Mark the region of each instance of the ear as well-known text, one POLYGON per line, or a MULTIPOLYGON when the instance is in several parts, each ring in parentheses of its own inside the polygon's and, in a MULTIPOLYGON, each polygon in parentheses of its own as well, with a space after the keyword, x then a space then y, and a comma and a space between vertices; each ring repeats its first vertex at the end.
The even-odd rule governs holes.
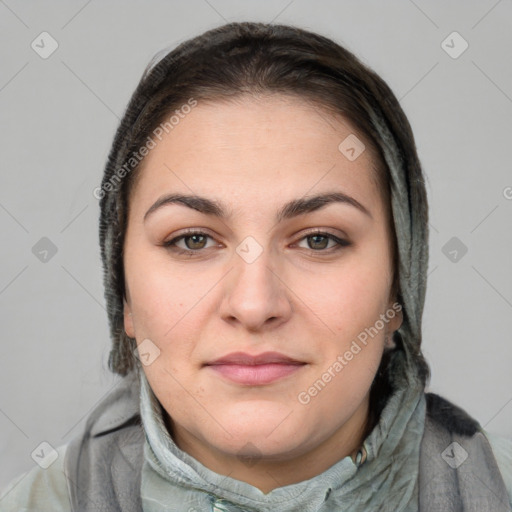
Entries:
POLYGON ((391 338, 395 331, 399 329, 403 322, 403 308, 402 304, 398 301, 399 293, 399 284, 397 275, 394 271, 389 297, 388 295, 388 303, 387 308, 386 315, 389 319, 387 326, 387 333, 391 338))
POLYGON ((401 304, 396 301, 389 303, 386 315, 389 319, 386 328, 385 347, 390 349, 395 347, 395 344, 393 340, 393 333, 400 328, 403 322, 403 308, 401 304))
POLYGON ((124 328, 127 335, 132 338, 135 338, 135 333, 133 324, 132 313, 131 308, 125 298, 123 301, 124 328))
POLYGON ((387 313, 389 317, 388 328, 389 333, 391 334, 400 328, 403 322, 403 306, 396 301, 389 303, 387 313))

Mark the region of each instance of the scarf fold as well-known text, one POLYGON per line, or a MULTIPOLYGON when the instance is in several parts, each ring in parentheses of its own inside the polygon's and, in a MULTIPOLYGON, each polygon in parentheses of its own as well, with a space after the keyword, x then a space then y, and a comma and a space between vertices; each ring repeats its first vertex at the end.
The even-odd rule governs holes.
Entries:
POLYGON ((144 512, 193 512, 206 511, 231 512, 250 511, 273 512, 321 512, 342 510, 349 512, 414 512, 418 510, 418 474, 420 445, 423 434, 426 405, 422 386, 416 379, 405 354, 400 352, 394 356, 393 372, 401 377, 395 384, 395 389, 383 410, 378 423, 363 443, 367 456, 365 462, 357 465, 349 455, 320 474, 308 480, 277 488, 266 494, 250 484, 214 472, 180 449, 171 438, 165 425, 160 404, 153 392, 143 372, 140 372, 141 390, 141 415, 146 435, 141 491, 144 512))

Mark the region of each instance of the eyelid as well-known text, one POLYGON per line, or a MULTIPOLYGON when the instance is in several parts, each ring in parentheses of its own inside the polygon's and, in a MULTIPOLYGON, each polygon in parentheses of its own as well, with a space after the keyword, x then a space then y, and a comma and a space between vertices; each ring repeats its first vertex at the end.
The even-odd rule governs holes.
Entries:
POLYGON ((334 241, 336 245, 328 249, 321 250, 307 249, 308 250, 315 253, 324 253, 326 254, 351 245, 351 243, 344 235, 340 236, 336 235, 325 229, 319 228, 314 228, 302 233, 297 242, 294 242, 293 246, 294 245, 311 236, 318 235, 328 238, 330 240, 334 241))
MULTIPOLYGON (((164 241, 161 245, 165 247, 170 248, 174 245, 179 241, 190 236, 197 235, 202 235, 212 239, 212 240, 216 240, 215 236, 210 233, 208 229, 204 228, 187 228, 173 235, 169 240, 164 241)), ((205 249, 200 250, 182 249, 176 246, 176 252, 190 253, 204 251, 205 249)))
POLYGON ((340 234, 335 234, 328 230, 331 228, 311 228, 300 233, 300 239, 309 236, 317 234, 320 235, 329 236, 339 239, 337 240, 347 241, 348 237, 344 233, 340 234))
POLYGON ((209 229, 200 227, 198 228, 185 228, 182 230, 177 231, 179 232, 174 233, 171 239, 165 241, 164 243, 167 243, 181 237, 195 235, 207 235, 212 238, 216 238, 211 233, 209 229))

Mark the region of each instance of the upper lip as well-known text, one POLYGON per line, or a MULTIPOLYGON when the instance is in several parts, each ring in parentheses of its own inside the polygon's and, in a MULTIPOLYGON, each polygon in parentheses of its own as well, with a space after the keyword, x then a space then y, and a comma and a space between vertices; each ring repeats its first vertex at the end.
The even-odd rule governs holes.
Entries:
POLYGON ((279 364, 304 364, 304 362, 297 360, 277 352, 266 352, 256 355, 252 355, 242 352, 233 352, 213 361, 206 363, 206 365, 225 365, 229 364, 238 365, 248 365, 279 364))

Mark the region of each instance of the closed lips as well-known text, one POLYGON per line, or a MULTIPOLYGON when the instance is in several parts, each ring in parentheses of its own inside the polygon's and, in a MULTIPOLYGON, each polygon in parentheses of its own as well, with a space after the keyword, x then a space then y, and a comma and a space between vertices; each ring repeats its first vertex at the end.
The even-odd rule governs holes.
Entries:
POLYGON ((276 352, 267 352, 256 355, 252 355, 241 352, 234 352, 211 362, 205 364, 209 366, 214 365, 247 365, 249 366, 271 364, 283 364, 292 365, 290 364, 300 365, 305 363, 276 352))
POLYGON ((276 352, 268 352, 256 355, 251 355, 246 353, 239 352, 226 355, 205 365, 213 370, 215 374, 235 384, 245 386, 264 386, 294 373, 307 364, 276 352))

